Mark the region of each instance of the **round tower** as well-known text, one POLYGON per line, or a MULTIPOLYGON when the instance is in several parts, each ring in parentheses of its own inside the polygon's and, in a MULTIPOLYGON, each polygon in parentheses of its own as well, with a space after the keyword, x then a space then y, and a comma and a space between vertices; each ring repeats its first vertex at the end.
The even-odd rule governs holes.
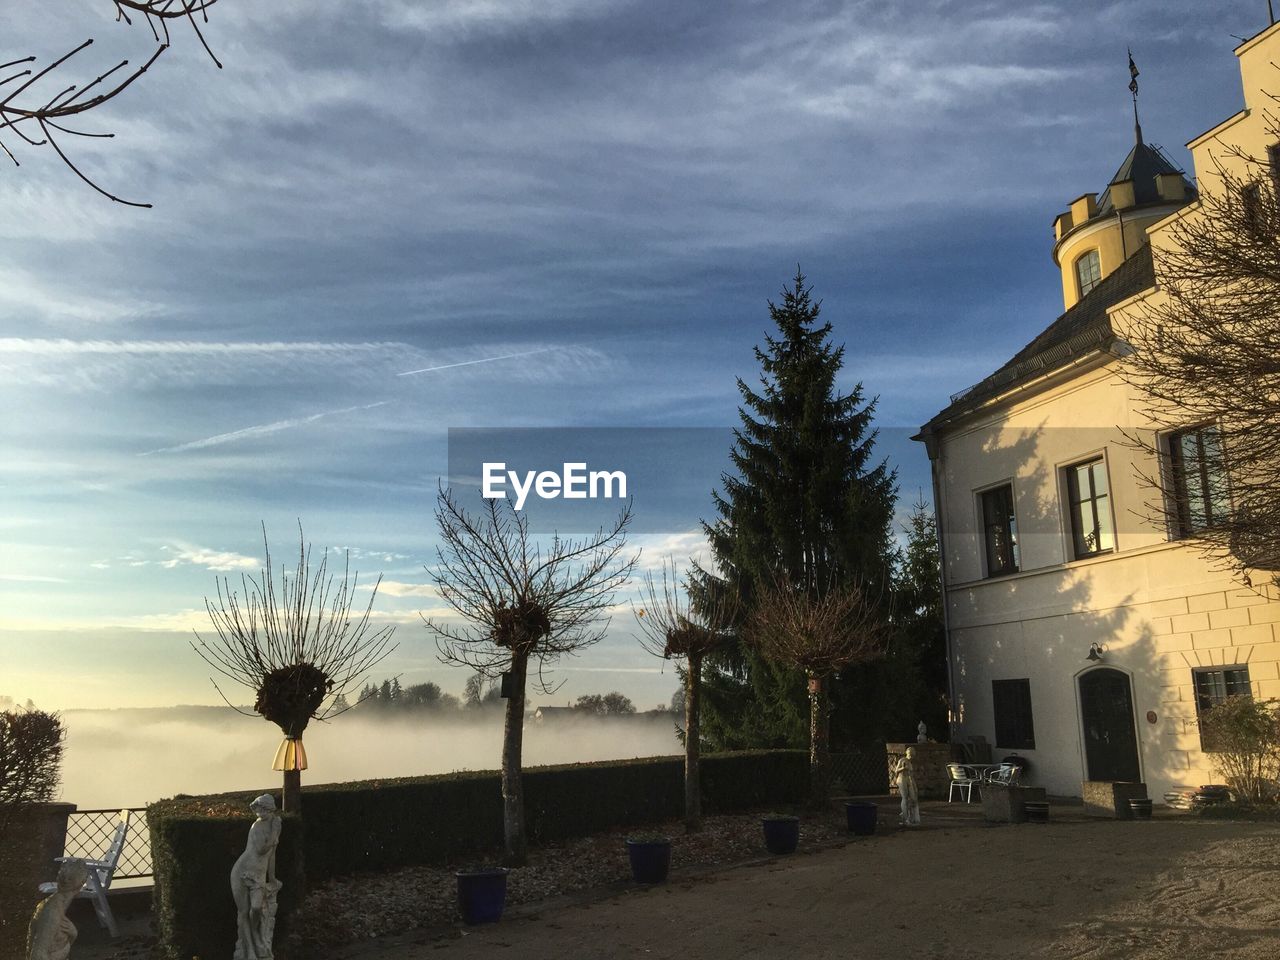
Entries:
POLYGON ((1142 142, 1139 129, 1135 144, 1101 195, 1085 194, 1072 201, 1068 210, 1055 218, 1053 257, 1062 274, 1064 310, 1072 307, 1095 286, 1147 243, 1147 227, 1195 199, 1195 187, 1159 148, 1142 142))

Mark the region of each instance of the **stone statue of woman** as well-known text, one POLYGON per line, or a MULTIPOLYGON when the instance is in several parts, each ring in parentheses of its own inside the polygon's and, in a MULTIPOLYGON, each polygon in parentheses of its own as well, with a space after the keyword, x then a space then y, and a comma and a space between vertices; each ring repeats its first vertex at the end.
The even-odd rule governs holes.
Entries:
POLYGON ((250 809, 258 818, 250 828, 246 847, 231 870, 230 880, 237 911, 237 942, 232 960, 273 960, 273 939, 278 892, 282 885, 276 878, 276 853, 281 831, 281 821, 272 795, 264 794, 250 803, 250 809))
POLYGON ((38 905, 30 923, 28 933, 28 960, 68 960, 71 948, 78 935, 76 927, 65 915, 68 906, 87 881, 89 869, 82 859, 68 859, 61 864, 56 879, 56 890, 38 905))
POLYGON ((896 783, 901 801, 901 823, 906 826, 918 826, 921 822, 920 817, 917 787, 914 775, 914 767, 915 747, 908 746, 901 760, 895 766, 896 783))

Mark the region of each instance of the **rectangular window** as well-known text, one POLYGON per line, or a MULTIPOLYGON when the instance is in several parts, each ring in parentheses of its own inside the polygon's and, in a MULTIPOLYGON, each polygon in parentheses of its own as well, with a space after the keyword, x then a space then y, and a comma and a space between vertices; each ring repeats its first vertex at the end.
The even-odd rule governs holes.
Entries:
POLYGON ((1260 231, 1262 224, 1262 206, 1261 185, 1257 183, 1251 183, 1244 186, 1241 191, 1242 210, 1244 225, 1248 230, 1255 232, 1260 231))
POLYGON ((1168 442, 1173 505, 1176 522, 1175 533, 1177 537, 1187 537, 1220 524, 1227 518, 1229 503, 1224 453, 1219 429, 1212 424, 1170 434, 1168 442))
POLYGON ((996 680, 992 682, 995 731, 995 745, 1000 748, 1011 749, 1035 749, 1035 744, 1029 679, 1011 679, 1007 680, 996 680))
POLYGON ((1010 484, 981 493, 981 502, 988 577, 1018 572, 1019 567, 1019 552, 1012 489, 1010 484))
POLYGON ((1280 143, 1276 143, 1268 146, 1267 151, 1269 171, 1274 191, 1280 197, 1280 143))
POLYGON ((1112 551, 1115 547, 1115 536, 1105 462, 1102 457, 1066 468, 1068 502, 1074 545, 1074 557, 1078 559, 1112 551))
MULTIPOLYGON (((1234 666, 1193 670, 1197 717, 1202 717, 1206 711, 1233 696, 1243 696, 1250 697, 1252 693, 1247 665, 1234 666)), ((1205 735, 1201 727, 1201 746, 1204 751, 1213 753, 1214 745, 1205 735)))

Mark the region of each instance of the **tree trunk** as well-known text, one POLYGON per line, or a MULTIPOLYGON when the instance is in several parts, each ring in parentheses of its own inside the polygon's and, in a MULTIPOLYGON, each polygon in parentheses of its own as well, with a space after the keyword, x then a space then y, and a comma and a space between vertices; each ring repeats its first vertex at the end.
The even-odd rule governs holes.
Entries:
POLYGON ((283 775, 282 804, 281 808, 282 812, 295 813, 300 813, 301 805, 301 770, 285 770, 283 775))
POLYGON ((504 807, 504 836, 505 850, 504 863, 508 866, 523 866, 527 858, 527 846, 521 773, 526 680, 528 653, 516 651, 513 655, 510 671, 510 686, 511 694, 506 703, 503 744, 501 782, 504 807))
POLYGON ((690 654, 688 658, 685 687, 685 825, 687 832, 695 832, 701 829, 702 823, 700 781, 700 703, 702 654, 690 654))
POLYGON ((828 677, 811 672, 808 675, 810 690, 810 754, 811 802, 816 809, 825 807, 829 799, 830 778, 829 739, 829 698, 827 689, 828 677))

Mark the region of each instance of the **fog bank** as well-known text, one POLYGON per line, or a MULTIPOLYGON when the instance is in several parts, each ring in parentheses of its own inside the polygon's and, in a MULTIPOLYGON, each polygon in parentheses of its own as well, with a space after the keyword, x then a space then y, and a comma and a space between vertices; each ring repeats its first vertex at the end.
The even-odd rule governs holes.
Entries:
MULTIPOLYGON (((179 707, 162 709, 72 710, 62 714, 68 733, 61 798, 84 809, 138 806, 180 793, 195 794, 279 786, 280 774, 270 769, 281 735, 276 726, 222 707, 179 707)), ((502 710, 486 710, 456 714, 370 718, 353 711, 326 723, 312 723, 304 736, 311 768, 304 774, 304 784, 498 768, 501 756, 502 710)), ((526 723, 524 747, 525 766, 675 754, 681 751, 672 716, 641 715, 627 718, 574 717, 526 723)))

